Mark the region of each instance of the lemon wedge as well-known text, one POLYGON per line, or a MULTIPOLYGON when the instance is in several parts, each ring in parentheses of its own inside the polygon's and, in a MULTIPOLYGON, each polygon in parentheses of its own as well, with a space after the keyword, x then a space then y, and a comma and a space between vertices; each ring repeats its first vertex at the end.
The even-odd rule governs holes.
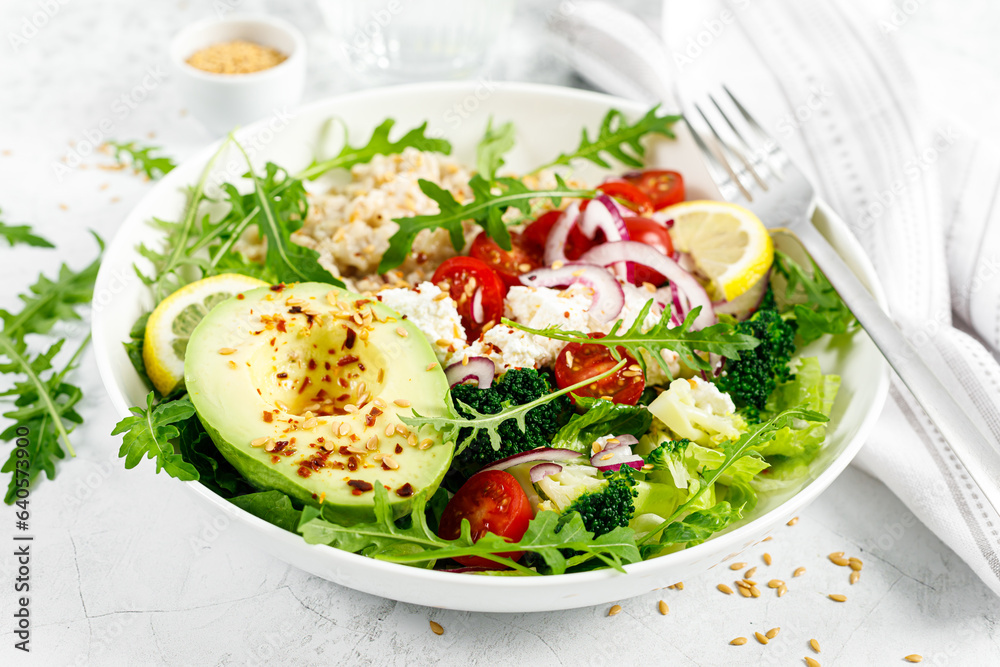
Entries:
POLYGON ((665 219, 673 218, 674 224, 670 231, 675 248, 690 255, 700 272, 711 280, 708 290, 712 299, 731 301, 746 292, 763 278, 772 264, 774 255, 772 239, 766 227, 752 212, 735 204, 705 200, 682 202, 660 212, 665 219))
POLYGON ((184 377, 184 358, 188 341, 195 328, 213 307, 239 293, 268 284, 254 278, 237 274, 222 274, 194 282, 174 292, 157 306, 148 319, 144 336, 143 359, 148 376, 157 390, 164 396, 177 387, 184 377))

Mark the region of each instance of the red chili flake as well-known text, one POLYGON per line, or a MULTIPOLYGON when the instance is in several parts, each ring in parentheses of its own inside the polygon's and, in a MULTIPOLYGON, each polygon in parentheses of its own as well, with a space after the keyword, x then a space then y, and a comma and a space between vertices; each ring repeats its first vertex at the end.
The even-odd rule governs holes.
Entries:
POLYGON ((403 451, 403 447, 399 444, 397 443, 394 450, 396 454, 401 454, 403 451))
POLYGON ((418 252, 415 257, 416 261, 418 264, 422 264, 426 262, 427 260, 427 256, 426 254, 422 252, 418 252))
POLYGON ((348 382, 345 378, 341 377, 339 378, 338 379, 338 383, 341 387, 346 388, 350 387, 348 382))
POLYGON ((236 298, 239 300, 241 300, 245 299, 245 298, 244 294, 240 293, 238 293, 236 298))
POLYGON ((321 378, 321 382, 328 383, 332 382, 332 379, 328 373, 321 378))
POLYGON ((338 453, 342 456, 348 456, 352 453, 348 450, 347 446, 340 446, 338 450, 338 453))
POLYGON ((344 402, 350 399, 350 395, 349 393, 345 393, 340 395, 335 399, 340 402, 344 402))
POLYGON ((273 285, 270 286, 270 290, 274 292, 282 292, 285 287, 285 286, 282 282, 281 284, 277 284, 273 285))
POLYGON ((271 451, 274 453, 279 453, 283 451, 286 446, 290 443, 286 440, 280 440, 276 441, 274 449, 271 451))
POLYGON ((311 358, 310 358, 308 362, 307 366, 309 370, 314 370, 317 368, 317 364, 315 360, 311 358))
POLYGON ((376 417, 370 413, 365 415, 365 423, 367 427, 373 427, 376 422, 376 417))
POLYGON ((276 337, 272 337, 272 338, 269 343, 271 347, 275 346, 276 341, 276 337))
POLYGON ((352 494, 355 495, 360 495, 365 492, 373 490, 373 485, 363 480, 350 480, 346 483, 353 489, 352 494))
MULTIPOLYGON (((325 370, 331 370, 331 365, 328 360, 324 364, 325 370)), ((334 352, 330 351, 332 355, 332 353, 334 352)))
POLYGON ((297 473, 300 477, 307 478, 312 474, 312 470, 304 465, 298 468, 297 473))
POLYGON ((352 471, 356 471, 358 467, 359 463, 358 459, 353 455, 348 458, 347 466, 348 470, 352 471))
POLYGON ((391 470, 392 469, 388 467, 384 461, 383 462, 382 460, 381 465, 382 470, 387 471, 391 470))
POLYGON ((264 410, 263 413, 262 418, 265 423, 271 423, 273 420, 273 414, 269 411, 264 410))
POLYGON ((414 489, 410 483, 406 483, 394 491, 398 496, 404 498, 411 497, 414 493, 414 489))
POLYGON ((307 376, 308 377, 305 377, 298 391, 299 394, 302 394, 311 383, 311 379, 307 376))
POLYGON ((277 378, 282 379, 284 379, 288 377, 288 373, 286 372, 280 372, 277 374, 277 378))
POLYGON ((372 416, 377 417, 383 414, 383 412, 378 406, 374 406, 371 410, 370 413, 372 416))
POLYGON ((342 367, 358 361, 358 357, 353 355, 346 355, 337 361, 338 367, 342 367))
POLYGON ((278 320, 276 326, 279 331, 285 333, 286 331, 285 321, 283 319, 279 319, 281 320, 278 320))
POLYGON ((352 349, 355 343, 357 335, 356 331, 352 328, 348 327, 346 337, 342 349, 352 349))
POLYGON ((358 366, 361 371, 365 371, 366 369, 363 363, 359 361, 358 364, 358 366))

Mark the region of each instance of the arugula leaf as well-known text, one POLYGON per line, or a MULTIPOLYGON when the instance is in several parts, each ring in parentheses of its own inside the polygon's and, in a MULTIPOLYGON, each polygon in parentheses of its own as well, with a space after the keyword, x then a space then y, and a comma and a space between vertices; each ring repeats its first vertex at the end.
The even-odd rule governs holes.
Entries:
POLYGON ((487 432, 493 449, 498 450, 503 446, 499 429, 500 425, 509 420, 514 420, 517 426, 523 433, 526 429, 525 419, 528 412, 561 396, 600 380, 620 370, 628 361, 623 359, 607 371, 555 392, 542 396, 535 400, 521 405, 508 406, 493 414, 484 414, 464 402, 458 401, 464 410, 473 416, 467 419, 459 414, 454 404, 456 400, 449 391, 445 397, 445 415, 438 417, 425 417, 414 411, 411 418, 400 414, 400 419, 407 425, 419 431, 427 427, 437 430, 445 442, 453 441, 457 443, 455 456, 461 453, 481 430, 487 432), (460 429, 469 429, 469 433, 462 441, 458 442, 460 429))
POLYGON ((567 560, 560 550, 567 549, 579 551, 596 558, 619 570, 626 564, 638 561, 639 555, 632 531, 622 527, 596 538, 586 530, 579 514, 573 514, 568 521, 555 512, 539 512, 529 524, 527 531, 520 541, 510 542, 490 532, 477 541, 473 541, 468 520, 463 520, 460 536, 454 540, 441 539, 431 530, 426 521, 426 498, 423 493, 414 498, 412 513, 413 521, 408 527, 401 527, 393 521, 387 493, 382 485, 376 485, 374 491, 375 522, 343 526, 323 519, 320 510, 307 506, 303 511, 298 530, 309 544, 325 544, 390 562, 413 564, 464 556, 479 556, 509 567, 525 575, 539 574, 520 564, 495 554, 517 550, 539 554, 553 575, 565 572, 567 560))
POLYGON ((154 407, 153 403, 154 395, 152 391, 147 395, 146 408, 134 407, 130 409, 133 415, 122 420, 116 425, 111 435, 124 434, 123 443, 119 451, 119 457, 125 458, 125 468, 132 469, 145 457, 156 460, 157 473, 163 470, 173 477, 187 481, 199 479, 198 472, 192 464, 184 460, 182 454, 175 454, 171 440, 179 438, 180 432, 176 424, 192 417, 195 413, 194 406, 187 396, 177 400, 162 402, 154 407))
POLYGON ((153 180, 168 173, 175 168, 176 164, 168 157, 152 154, 163 149, 153 146, 143 146, 134 141, 124 142, 109 141, 108 145, 114 150, 114 157, 117 163, 122 166, 131 166, 136 174, 144 174, 148 179, 153 180))
POLYGON ((129 340, 123 343, 125 350, 130 362, 137 373, 146 386, 153 386, 146 370, 143 355, 144 342, 146 325, 151 313, 147 312, 141 316, 133 325, 129 334, 129 340))
POLYGON ((463 221, 479 224, 497 244, 507 251, 511 249, 510 234, 502 218, 508 209, 514 208, 526 215, 531 214, 531 200, 548 197, 556 206, 565 197, 592 197, 596 191, 569 188, 560 178, 556 187, 549 190, 531 190, 518 179, 506 177, 496 178, 492 185, 477 173, 468 181, 473 193, 473 200, 461 205, 450 192, 425 179, 418 180, 421 191, 439 205, 439 213, 393 219, 399 228, 389 240, 389 247, 384 254, 378 269, 379 273, 384 273, 402 264, 410 252, 414 239, 421 230, 442 228, 448 230, 454 248, 459 252, 464 244, 463 221))
POLYGON ((0 237, 6 240, 11 247, 20 244, 36 247, 49 248, 55 247, 52 243, 45 239, 32 233, 32 228, 28 225, 8 225, 0 220, 0 237))
POLYGON ((643 322, 654 304, 651 298, 643 307, 630 328, 624 331, 624 320, 618 320, 605 337, 591 338, 587 333, 555 327, 536 329, 503 318, 502 323, 527 333, 564 341, 585 344, 598 344, 608 347, 617 359, 619 347, 625 348, 645 370, 645 362, 641 351, 645 350, 657 361, 668 377, 673 377, 668 365, 662 354, 665 349, 677 353, 684 364, 693 369, 711 370, 711 364, 698 352, 713 353, 732 359, 739 359, 739 351, 755 348, 760 342, 752 336, 735 332, 732 324, 721 322, 699 330, 691 330, 693 323, 700 311, 700 307, 694 308, 680 325, 673 327, 670 320, 671 306, 664 309, 659 322, 647 331, 642 331, 643 322))
POLYGON ((178 426, 177 449, 182 458, 193 466, 197 473, 199 481, 219 495, 225 498, 253 493, 256 489, 246 481, 230 463, 221 455, 196 414, 181 422, 177 422, 178 426))
POLYGON ((493 127, 493 120, 492 115, 488 121, 484 135, 477 148, 476 161, 476 167, 478 174, 491 183, 495 182, 497 171, 505 164, 503 155, 515 146, 515 129, 512 122, 507 122, 496 128, 493 127))
POLYGON ((857 323, 854 316, 831 284, 819 268, 814 264, 809 272, 783 252, 775 250, 774 269, 787 280, 786 299, 790 305, 790 310, 798 324, 797 333, 804 344, 811 342, 826 334, 844 334, 857 323))
POLYGON ((640 140, 647 134, 658 134, 671 138, 675 137, 672 128, 673 124, 681 120, 681 116, 674 115, 656 116, 661 105, 656 105, 634 124, 630 125, 622 111, 610 109, 605 116, 594 140, 590 139, 586 127, 582 131, 581 141, 573 153, 562 153, 554 160, 535 169, 532 173, 536 173, 544 169, 561 165, 570 165, 573 159, 585 159, 605 169, 610 169, 611 165, 602 154, 609 156, 630 167, 642 168, 645 149, 640 140))
POLYGON ((575 401, 585 412, 573 416, 553 437, 552 447, 570 449, 589 454, 594 441, 602 436, 628 434, 640 437, 648 431, 652 421, 652 415, 645 407, 619 404, 607 400, 577 396, 575 401))
POLYGON ((295 533, 302 517, 302 511, 294 508, 293 504, 289 496, 279 491, 271 490, 271 491, 252 493, 231 498, 230 502, 244 510, 272 524, 291 532, 295 533))
POLYGON ((320 162, 314 161, 309 167, 299 174, 298 178, 312 180, 333 169, 340 168, 349 168, 354 165, 367 162, 377 155, 388 155, 400 153, 408 146, 423 151, 431 151, 448 155, 451 151, 451 144, 445 139, 429 137, 425 134, 427 127, 427 122, 410 130, 396 142, 390 141, 389 134, 395 123, 395 119, 387 119, 375 128, 367 144, 353 148, 346 140, 346 126, 344 146, 336 157, 320 162))

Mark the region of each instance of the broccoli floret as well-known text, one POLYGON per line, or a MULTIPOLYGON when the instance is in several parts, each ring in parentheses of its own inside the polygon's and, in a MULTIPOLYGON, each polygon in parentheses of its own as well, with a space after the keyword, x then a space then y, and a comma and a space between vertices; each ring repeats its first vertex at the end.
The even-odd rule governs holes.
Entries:
POLYGON ((638 496, 638 491, 635 490, 636 482, 629 467, 622 465, 619 471, 605 473, 608 483, 599 491, 585 493, 575 500, 562 514, 568 516, 573 512, 579 513, 587 530, 598 536, 605 534, 619 527, 626 527, 635 512, 634 498, 638 496))
MULTIPOLYGON (((552 437, 566 421, 571 411, 571 404, 568 398, 564 395, 529 411, 525 417, 526 429, 523 433, 513 419, 503 422, 498 429, 502 442, 500 450, 493 450, 488 433, 480 431, 461 454, 457 456, 453 467, 467 477, 480 468, 496 461, 518 453, 549 445, 552 437)), ((473 415, 463 408, 462 403, 466 404, 483 414, 496 414, 506 407, 526 404, 552 392, 550 383, 546 376, 533 369, 511 369, 499 378, 489 389, 480 389, 472 385, 459 384, 451 390, 458 412, 467 419, 473 419, 473 415)), ((459 443, 469 436, 471 429, 463 429, 459 435, 459 443)))
POLYGON ((773 291, 769 288, 757 312, 749 319, 736 325, 735 332, 752 335, 761 342, 756 348, 740 352, 739 359, 728 359, 725 364, 724 372, 717 381, 718 388, 730 395, 737 407, 743 409, 743 414, 752 420, 756 420, 777 383, 787 381, 791 374, 788 364, 795 350, 796 325, 794 320, 784 320, 778 311, 774 298, 773 291))
POLYGON ((671 454, 681 454, 692 443, 687 437, 682 439, 665 441, 653 450, 645 457, 646 463, 653 464, 655 468, 660 469, 666 466, 671 454))

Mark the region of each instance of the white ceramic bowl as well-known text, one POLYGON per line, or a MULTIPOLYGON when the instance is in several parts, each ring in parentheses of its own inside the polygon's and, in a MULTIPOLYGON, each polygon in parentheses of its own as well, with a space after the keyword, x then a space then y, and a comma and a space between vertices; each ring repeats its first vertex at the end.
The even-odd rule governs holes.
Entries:
POLYGON ((283 116, 301 100, 304 89, 306 70, 306 49, 304 36, 287 21, 267 16, 236 16, 223 19, 206 19, 186 27, 173 38, 169 52, 172 67, 186 105, 195 116, 214 134, 223 135, 235 128, 268 116, 283 116), (218 74, 202 71, 188 64, 187 59, 197 51, 215 43, 244 40, 276 49, 287 56, 286 60, 272 68, 247 74, 218 74))
MULTIPOLYGON (((888 385, 887 367, 876 348, 862 331, 849 342, 817 341, 806 353, 818 355, 825 371, 842 374, 842 386, 834 409, 827 445, 813 465, 812 475, 796 488, 763 498, 752 514, 738 526, 693 548, 627 567, 627 575, 608 570, 538 578, 484 577, 423 570, 374 560, 328 547, 306 544, 299 536, 282 530, 235 507, 196 482, 184 483, 204 502, 246 532, 253 544, 311 573, 346 586, 388 598, 431 606, 475 611, 524 612, 573 608, 620 600, 680 581, 731 559, 788 520, 826 489, 855 456, 883 405, 888 385)), ((352 143, 366 140, 374 126, 389 115, 404 129, 426 121, 454 143, 456 157, 469 164, 488 117, 516 122, 518 141, 507 162, 515 169, 532 167, 577 144, 581 127, 594 128, 610 106, 639 116, 646 109, 637 103, 598 94, 548 86, 520 84, 495 85, 486 93, 475 83, 417 85, 379 89, 339 97, 307 106, 277 138, 261 148, 254 160, 272 160, 294 171, 309 164, 322 123, 333 115, 346 121, 352 143)), ((184 188, 196 180, 216 145, 170 172, 131 213, 108 249, 96 284, 93 335, 100 372, 117 413, 126 416, 129 406, 141 404, 148 391, 130 365, 122 346, 134 321, 151 306, 150 295, 133 273, 132 264, 147 265, 134 249, 139 242, 157 243, 163 236, 146 222, 153 217, 175 221, 185 205, 184 188)), ((667 166, 683 172, 691 198, 718 198, 693 143, 678 125, 678 140, 655 140, 648 155, 650 165, 667 166)), ((843 223, 822 203, 815 217, 819 228, 884 305, 884 299, 871 265, 843 223)), ((575 173, 596 181, 601 171, 586 165, 575 173)), ((794 240, 779 235, 778 247, 792 248, 794 240)), ((152 474, 151 463, 134 474, 152 474)), ((243 136, 261 130, 253 126, 245 129, 243 136)))

